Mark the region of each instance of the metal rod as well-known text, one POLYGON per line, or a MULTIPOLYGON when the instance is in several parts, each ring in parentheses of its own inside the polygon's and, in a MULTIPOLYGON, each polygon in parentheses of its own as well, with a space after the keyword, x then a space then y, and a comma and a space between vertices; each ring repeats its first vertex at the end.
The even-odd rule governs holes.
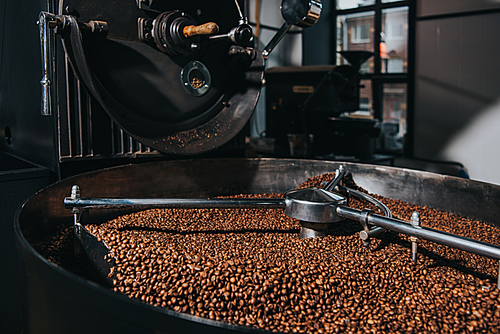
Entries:
POLYGON ((368 241, 368 240, 377 236, 386 230, 380 227, 376 227, 366 231, 364 230, 360 232, 360 239, 364 241, 368 241))
POLYGON ((415 264, 417 261, 417 243, 412 241, 412 260, 415 264))
POLYGON ((338 169, 335 171, 335 175, 324 187, 325 190, 330 191, 330 192, 334 190, 337 185, 338 185, 345 175, 346 171, 344 167, 345 166, 340 165, 338 169))
MULTIPOLYGON (((412 243, 412 260, 415 264, 417 261, 417 248, 418 248, 417 244, 418 238, 412 236, 411 235, 410 240, 412 243)), ((415 228, 420 228, 420 217, 419 213, 416 211, 412 213, 410 221, 411 226, 415 228)))
POLYGON ((238 0, 234 0, 240 17, 240 21, 241 20, 245 21, 245 18, 241 10, 240 6, 238 2, 238 0))
MULTIPOLYGON (((486 243, 467 238, 444 232, 428 228, 422 227, 416 228, 405 222, 394 218, 390 218, 374 214, 370 214, 368 218, 368 223, 372 225, 378 226, 392 231, 427 240, 473 253, 495 259, 500 260, 500 247, 486 243)), ((337 214, 341 217, 357 221, 362 211, 341 205, 336 208, 337 214)))
POLYGON ((499 289, 500 291, 500 259, 499 262, 498 274, 497 285, 497 289, 499 289))
POLYGON ((291 27, 291 25, 287 22, 286 21, 272 39, 267 45, 262 52, 263 57, 267 60, 268 56, 285 35, 291 27))
POLYGON ((43 76, 40 82, 42 86, 41 103, 41 116, 48 116, 52 115, 52 94, 51 90, 52 82, 51 63, 53 58, 49 24, 56 20, 56 16, 50 13, 41 11, 40 13, 38 22, 41 47, 42 65, 43 76))
POLYGON ((129 208, 145 209, 152 208, 196 209, 229 208, 239 208, 246 209, 250 208, 261 209, 285 209, 285 199, 280 199, 264 198, 260 199, 250 198, 224 198, 202 199, 181 199, 177 198, 173 199, 167 198, 121 198, 117 199, 109 198, 74 198, 68 197, 64 199, 64 203, 67 208, 82 208, 89 209, 93 208, 100 209, 129 208))
POLYGON ((340 190, 346 192, 350 195, 359 199, 364 200, 365 200, 376 206, 383 212, 386 217, 392 217, 392 214, 389 208, 384 204, 375 198, 357 190, 345 187, 341 185, 338 186, 340 190))

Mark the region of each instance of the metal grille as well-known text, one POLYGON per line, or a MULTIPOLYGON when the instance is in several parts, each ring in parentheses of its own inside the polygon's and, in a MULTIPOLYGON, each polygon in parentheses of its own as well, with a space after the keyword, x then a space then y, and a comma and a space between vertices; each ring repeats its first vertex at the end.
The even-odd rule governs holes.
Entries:
MULTIPOLYGON (((58 121, 58 135, 59 159, 61 163, 65 161, 119 158, 136 157, 165 157, 161 153, 141 143, 123 131, 110 117, 96 100, 88 94, 83 85, 74 74, 67 56, 60 57, 57 65, 60 70, 58 78, 58 99, 57 103, 58 121)), ((219 155, 225 155, 234 156, 234 152, 238 151, 237 156, 244 155, 245 135, 249 129, 245 128, 231 140, 217 149, 219 155)))
POLYGON ((89 95, 72 70, 68 58, 64 56, 64 78, 59 78, 60 92, 58 104, 58 127, 59 157, 61 161, 78 158, 82 159, 124 157, 142 155, 159 155, 158 152, 142 144, 133 138, 116 125, 94 98, 89 95))

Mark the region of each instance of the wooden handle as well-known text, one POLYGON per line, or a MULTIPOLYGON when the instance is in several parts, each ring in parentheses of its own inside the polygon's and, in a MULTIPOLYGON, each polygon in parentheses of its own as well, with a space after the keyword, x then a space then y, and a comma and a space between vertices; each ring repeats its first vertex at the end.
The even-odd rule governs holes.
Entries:
POLYGON ((188 38, 200 35, 209 35, 218 33, 219 29, 218 25, 213 22, 209 22, 198 26, 192 25, 184 27, 183 31, 184 37, 188 38))

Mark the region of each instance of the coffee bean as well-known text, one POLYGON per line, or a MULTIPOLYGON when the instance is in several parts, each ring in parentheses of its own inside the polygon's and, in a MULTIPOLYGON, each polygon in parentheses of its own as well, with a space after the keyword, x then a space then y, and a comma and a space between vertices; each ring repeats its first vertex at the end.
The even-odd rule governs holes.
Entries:
MULTIPOLYGON (((418 262, 411 262, 411 245, 409 237, 391 232, 384 232, 367 247, 362 246, 358 233, 361 229, 359 223, 345 221, 333 225, 329 236, 313 239, 298 239, 299 222, 284 215, 281 210, 243 209, 170 209, 155 209, 125 215, 99 225, 88 225, 89 230, 109 246, 111 256, 107 260, 115 259, 113 290, 154 305, 215 320, 272 331, 306 333, 369 332, 431 332, 448 333, 474 331, 496 333, 500 327, 500 294, 495 284, 499 262, 420 239, 418 262)), ((420 211, 421 225, 499 245, 500 229, 483 222, 470 220, 460 216, 373 195, 389 207, 396 218, 408 221, 413 211, 420 211)), ((49 252, 54 260, 65 244, 68 252, 72 252, 71 238, 58 237, 49 252)), ((318 187, 322 181, 330 180, 332 173, 310 178, 301 187, 318 187)), ((370 208, 377 211, 371 204, 350 198, 348 205, 356 209, 370 208)), ((282 194, 237 195, 241 198, 258 197, 282 197, 282 194)), ((347 178, 346 186, 363 191, 347 178)), ((67 228, 65 234, 73 236, 67 228)))

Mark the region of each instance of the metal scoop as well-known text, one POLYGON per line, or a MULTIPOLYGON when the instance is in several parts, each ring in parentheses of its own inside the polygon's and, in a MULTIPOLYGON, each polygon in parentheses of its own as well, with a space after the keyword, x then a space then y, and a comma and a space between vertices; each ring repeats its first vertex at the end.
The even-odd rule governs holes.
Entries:
POLYGON ((321 0, 283 0, 281 6, 281 13, 285 22, 261 53, 266 60, 271 52, 281 40, 291 27, 294 25, 304 28, 314 25, 318 20, 320 16, 322 8, 321 0))

